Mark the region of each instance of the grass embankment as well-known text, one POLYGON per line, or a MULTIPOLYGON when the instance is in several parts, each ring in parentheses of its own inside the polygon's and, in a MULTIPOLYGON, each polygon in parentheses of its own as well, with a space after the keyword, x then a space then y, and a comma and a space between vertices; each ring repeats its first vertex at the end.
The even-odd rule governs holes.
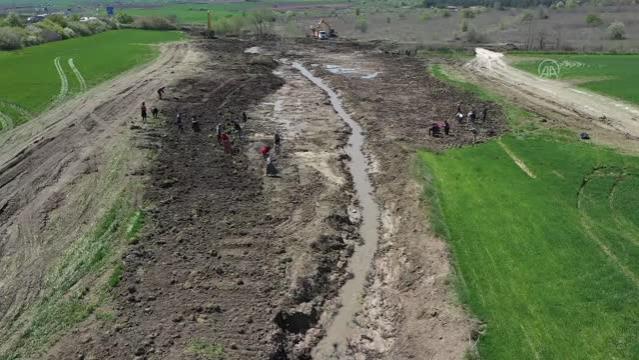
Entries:
MULTIPOLYGON (((138 30, 119 30, 107 32, 84 38, 78 38, 31 47, 17 51, 0 51, 0 85, 0 111, 12 118, 15 125, 28 121, 30 117, 41 112, 58 99, 59 95, 64 93, 63 84, 55 64, 55 59, 59 57, 59 63, 68 84, 68 96, 78 93, 84 88, 68 62, 73 58, 73 63, 86 83, 86 87, 90 87, 154 58, 158 52, 157 48, 148 45, 182 39, 182 33, 138 30)), ((60 96, 61 101, 65 96, 60 96)))
POLYGON ((593 54, 578 55, 574 54, 532 53, 516 53, 508 55, 514 62, 515 67, 533 74, 537 75, 539 63, 545 59, 551 59, 557 61, 560 66, 560 79, 568 80, 577 82, 579 86, 602 94, 611 96, 634 103, 639 104, 639 89, 636 85, 639 80, 639 55, 593 54))
MULTIPOLYGON (((458 291, 462 300, 476 316, 488 325, 487 332, 479 343, 479 354, 485 359, 639 359, 639 266, 639 197, 635 194, 639 181, 639 158, 619 155, 612 150, 563 137, 549 135, 548 131, 527 132, 521 129, 517 134, 504 136, 501 140, 436 154, 423 151, 418 154, 424 166, 428 201, 432 204, 434 228, 449 240, 454 257, 458 291), (522 161, 534 178, 524 172, 510 155, 522 161)), ((481 94, 472 84, 464 84, 467 90, 481 94)))
MULTIPOLYGON (((77 324, 92 315, 101 320, 109 320, 115 318, 111 312, 100 307, 108 303, 110 290, 118 285, 125 271, 120 259, 126 246, 137 242, 139 234, 145 222, 145 215, 138 198, 142 184, 134 181, 128 184, 123 190, 105 198, 105 202, 108 206, 85 235, 74 241, 55 262, 48 272, 43 282, 40 300, 23 310, 23 314, 10 325, 10 330, 18 335, 0 355, 0 360, 10 360, 28 358, 39 358, 51 342, 77 324)), ((119 189, 119 175, 129 161, 128 154, 120 154, 115 157, 110 165, 110 173, 100 179, 107 187, 106 191, 119 189)))

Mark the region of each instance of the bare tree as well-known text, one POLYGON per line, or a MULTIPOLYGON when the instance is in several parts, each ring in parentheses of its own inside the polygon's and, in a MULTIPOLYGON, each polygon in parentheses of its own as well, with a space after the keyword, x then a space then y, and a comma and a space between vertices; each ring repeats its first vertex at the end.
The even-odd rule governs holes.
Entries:
POLYGON ((268 10, 259 10, 250 14, 249 21, 254 28, 256 36, 261 37, 265 35, 268 31, 270 27, 272 22, 275 20, 275 16, 272 11, 268 10))
POLYGON ((545 42, 547 35, 546 31, 542 28, 538 33, 538 42, 539 48, 540 50, 544 50, 545 42))

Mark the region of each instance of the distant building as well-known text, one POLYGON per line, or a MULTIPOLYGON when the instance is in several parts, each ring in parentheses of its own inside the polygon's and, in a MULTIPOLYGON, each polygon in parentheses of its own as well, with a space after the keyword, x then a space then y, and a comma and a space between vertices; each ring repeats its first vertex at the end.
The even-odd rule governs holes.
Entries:
POLYGON ((455 12, 459 11, 459 7, 455 6, 448 6, 446 7, 449 11, 453 11, 455 12))

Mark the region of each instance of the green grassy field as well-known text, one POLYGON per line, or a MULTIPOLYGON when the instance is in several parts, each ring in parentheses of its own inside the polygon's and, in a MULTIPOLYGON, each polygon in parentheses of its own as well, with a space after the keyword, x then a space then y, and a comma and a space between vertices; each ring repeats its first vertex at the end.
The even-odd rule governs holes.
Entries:
POLYGON ((616 55, 608 54, 568 55, 536 53, 518 53, 509 55, 515 67, 534 74, 538 74, 538 65, 544 59, 554 59, 560 64, 560 79, 575 81, 582 87, 600 93, 616 97, 639 105, 639 88, 636 84, 639 80, 639 55, 616 55))
POLYGON ((60 94, 63 82, 58 74, 54 60, 59 57, 59 64, 67 79, 69 96, 80 92, 82 87, 68 61, 73 58, 73 63, 89 87, 115 76, 135 66, 148 61, 155 57, 158 51, 155 47, 148 45, 181 39, 183 35, 179 32, 167 32, 136 30, 119 30, 102 33, 94 36, 55 42, 11 52, 0 51, 0 85, 0 112, 11 117, 16 125, 28 120, 30 116, 39 113, 55 102, 60 94))
POLYGON ((449 239, 457 268, 459 293, 472 312, 488 325, 487 333, 479 343, 480 356, 487 359, 639 359, 639 223, 639 196, 636 191, 639 180, 639 158, 622 156, 610 150, 583 143, 546 138, 506 136, 500 141, 448 151, 443 154, 419 153, 433 190, 429 197, 435 206, 434 223, 437 230, 449 239), (504 147, 525 163, 536 178, 532 178, 517 166, 504 147))
POLYGON ((211 11, 213 16, 213 21, 239 15, 244 15, 248 12, 263 8, 276 10, 280 8, 285 11, 287 4, 303 4, 307 5, 320 4, 343 3, 347 1, 333 0, 322 1, 318 0, 265 0, 257 2, 213 3, 175 4, 168 4, 163 6, 142 8, 138 8, 122 9, 122 11, 134 16, 176 16, 179 24, 206 24, 207 20, 207 11, 211 11))

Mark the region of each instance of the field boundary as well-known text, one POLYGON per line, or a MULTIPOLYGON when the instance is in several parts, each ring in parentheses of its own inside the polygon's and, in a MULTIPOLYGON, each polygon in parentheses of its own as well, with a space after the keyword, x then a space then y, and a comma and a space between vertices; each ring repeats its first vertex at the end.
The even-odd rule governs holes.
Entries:
POLYGON ((60 57, 56 57, 54 60, 54 65, 59 76, 61 83, 61 85, 60 90, 56 99, 56 102, 61 102, 65 97, 68 92, 68 80, 60 63, 60 57))
POLYGON ((69 60, 68 58, 68 64, 78 81, 80 86, 80 91, 83 92, 87 90, 87 85, 85 80, 81 73, 77 68, 74 63, 74 59, 70 58, 69 60))

